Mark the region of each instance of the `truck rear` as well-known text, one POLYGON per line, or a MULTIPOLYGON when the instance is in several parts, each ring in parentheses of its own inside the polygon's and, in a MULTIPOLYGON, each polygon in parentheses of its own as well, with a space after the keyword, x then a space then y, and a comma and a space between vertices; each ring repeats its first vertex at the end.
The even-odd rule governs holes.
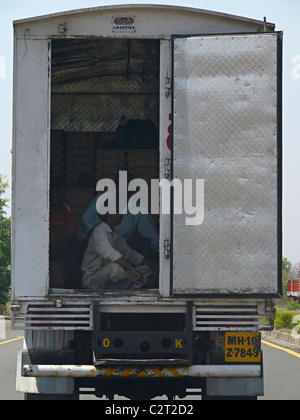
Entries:
MULTIPOLYGON (((164 395, 171 399, 190 395, 191 388, 204 399, 255 399, 263 394, 263 360, 260 331, 273 329, 274 299, 281 294, 282 98, 282 34, 270 23, 201 10, 168 6, 135 5, 103 7, 62 13, 15 22, 13 169, 13 191, 12 326, 25 329, 24 347, 18 357, 17 391, 25 393, 27 399, 78 399, 84 392, 111 399, 116 395, 145 400, 164 395), (69 273, 67 262, 52 257, 51 230, 51 213, 53 206, 53 179, 60 179, 66 187, 66 196, 74 211, 74 233, 78 239, 84 214, 95 196, 97 181, 130 172, 147 189, 149 214, 157 234, 159 251, 155 256, 159 266, 158 275, 148 287, 141 289, 90 290, 80 287, 69 273)), ((80 255, 73 265, 82 265, 80 255)))
POLYGON ((296 302, 296 303, 300 303, 300 267, 299 265, 298 278, 299 279, 289 279, 287 282, 287 295, 290 300, 296 302))

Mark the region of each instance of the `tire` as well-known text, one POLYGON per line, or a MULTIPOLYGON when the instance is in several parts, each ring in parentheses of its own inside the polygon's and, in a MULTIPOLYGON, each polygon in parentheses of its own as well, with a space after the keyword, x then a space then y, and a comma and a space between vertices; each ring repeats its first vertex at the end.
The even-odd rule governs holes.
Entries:
POLYGON ((232 401, 257 401, 258 399, 258 397, 240 397, 220 396, 210 397, 206 396, 202 396, 202 400, 205 401, 227 401, 225 400, 232 401))
POLYGON ((79 400, 79 392, 78 394, 68 395, 62 395, 42 394, 31 394, 28 393, 24 394, 24 400, 27 401, 64 401, 79 400))

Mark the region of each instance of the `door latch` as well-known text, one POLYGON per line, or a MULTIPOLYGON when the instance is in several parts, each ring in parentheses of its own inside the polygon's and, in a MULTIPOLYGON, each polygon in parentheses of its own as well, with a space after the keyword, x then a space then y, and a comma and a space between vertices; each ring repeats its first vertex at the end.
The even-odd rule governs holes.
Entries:
POLYGON ((165 159, 165 178, 168 179, 171 177, 171 159, 165 159))
POLYGON ((165 240, 164 243, 164 255, 165 259, 170 259, 170 242, 169 240, 165 240))
POLYGON ((165 81, 166 96, 167 98, 170 97, 171 93, 171 87, 172 89, 171 80, 168 76, 165 81))

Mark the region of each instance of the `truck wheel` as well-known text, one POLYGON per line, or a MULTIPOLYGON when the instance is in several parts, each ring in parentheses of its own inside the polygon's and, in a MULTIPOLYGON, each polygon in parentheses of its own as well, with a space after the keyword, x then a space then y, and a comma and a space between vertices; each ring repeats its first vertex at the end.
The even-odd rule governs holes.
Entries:
POLYGON ((202 400, 205 401, 227 401, 225 400, 232 401, 248 401, 246 400, 253 401, 257 401, 258 399, 258 397, 236 397, 222 396, 210 397, 206 396, 202 396, 202 400))
POLYGON ((68 395, 61 395, 41 394, 31 394, 28 393, 24 394, 24 400, 27 401, 50 401, 48 400, 55 401, 62 401, 75 400, 79 400, 79 392, 78 394, 68 395))

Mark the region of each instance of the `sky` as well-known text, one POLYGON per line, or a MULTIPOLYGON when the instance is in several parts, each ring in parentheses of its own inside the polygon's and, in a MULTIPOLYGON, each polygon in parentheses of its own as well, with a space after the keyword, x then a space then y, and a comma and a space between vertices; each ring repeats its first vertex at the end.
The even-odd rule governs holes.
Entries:
MULTIPOLYGON (((0 8, 0 149, 0 174, 7 176, 7 180, 11 183, 12 114, 13 72, 13 29, 12 24, 14 20, 64 11, 84 8, 120 4, 164 4, 199 8, 262 20, 266 16, 268 21, 276 24, 276 30, 284 30, 284 72, 283 125, 284 129, 283 146, 284 155, 283 160, 283 256, 288 258, 293 264, 300 263, 300 195, 299 191, 300 171, 300 27, 299 23, 300 9, 300 0, 205 0, 141 1, 129 0, 125 1, 77 0, 53 0, 49 2, 43 2, 39 0, 14 0, 10 2, 2 2, 0 8)), ((6 193, 10 199, 10 188, 6 193)))

